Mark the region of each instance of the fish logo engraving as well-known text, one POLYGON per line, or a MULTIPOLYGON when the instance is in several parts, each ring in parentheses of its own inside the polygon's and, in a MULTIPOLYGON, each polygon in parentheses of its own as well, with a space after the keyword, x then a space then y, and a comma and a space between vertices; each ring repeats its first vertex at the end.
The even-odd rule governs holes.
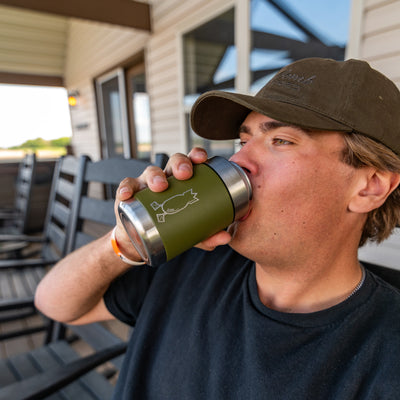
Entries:
POLYGON ((162 213, 157 213, 157 219, 159 223, 165 223, 165 215, 171 215, 176 214, 186 208, 190 205, 198 201, 197 194, 193 192, 193 189, 190 189, 184 192, 173 196, 167 199, 161 204, 155 201, 151 203, 151 207, 156 211, 161 209, 162 213))

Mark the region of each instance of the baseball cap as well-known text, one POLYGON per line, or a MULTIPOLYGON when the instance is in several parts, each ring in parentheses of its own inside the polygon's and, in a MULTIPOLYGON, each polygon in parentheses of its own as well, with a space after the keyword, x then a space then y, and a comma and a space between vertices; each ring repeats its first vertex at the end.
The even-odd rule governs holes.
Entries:
POLYGON ((279 121, 310 129, 361 133, 384 144, 400 156, 400 93, 395 84, 381 73, 374 69, 365 61, 353 59, 342 61, 320 58, 306 58, 283 67, 255 96, 221 91, 212 91, 202 94, 193 105, 191 115, 191 124, 194 131, 201 137, 218 140, 234 139, 238 137, 240 125, 250 111, 255 111, 279 121))

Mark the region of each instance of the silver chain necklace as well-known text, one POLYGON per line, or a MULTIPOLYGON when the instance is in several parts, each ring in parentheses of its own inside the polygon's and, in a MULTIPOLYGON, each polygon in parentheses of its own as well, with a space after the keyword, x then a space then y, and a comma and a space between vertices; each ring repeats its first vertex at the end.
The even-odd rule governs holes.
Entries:
POLYGON ((346 300, 353 296, 362 286, 365 280, 366 274, 365 269, 362 265, 360 266, 362 271, 362 276, 360 280, 356 286, 353 290, 347 297, 345 300, 346 300))

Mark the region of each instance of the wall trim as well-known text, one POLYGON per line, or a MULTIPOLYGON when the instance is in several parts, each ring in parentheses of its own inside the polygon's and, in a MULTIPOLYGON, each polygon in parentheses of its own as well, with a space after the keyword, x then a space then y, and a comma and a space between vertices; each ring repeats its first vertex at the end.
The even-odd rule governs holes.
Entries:
POLYGON ((362 36, 363 28, 363 24, 365 4, 365 0, 352 0, 351 7, 349 22, 350 23, 349 30, 349 35, 345 53, 345 59, 354 58, 361 58, 361 46, 363 38, 362 36))
POLYGON ((0 72, 0 83, 3 84, 33 85, 40 86, 44 86, 65 87, 64 80, 63 76, 51 76, 41 75, 25 74, 4 72, 0 72))

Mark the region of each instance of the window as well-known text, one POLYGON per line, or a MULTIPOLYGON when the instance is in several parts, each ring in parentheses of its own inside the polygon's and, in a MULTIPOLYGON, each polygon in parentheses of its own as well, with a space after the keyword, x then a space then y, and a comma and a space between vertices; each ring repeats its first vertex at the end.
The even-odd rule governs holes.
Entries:
POLYGON ((184 83, 184 104, 188 147, 199 146, 204 147, 210 155, 230 156, 234 149, 234 141, 209 141, 199 137, 191 130, 189 117, 191 107, 199 95, 209 90, 236 91, 237 78, 237 60, 248 60, 247 66, 240 74, 250 74, 243 79, 246 93, 255 93, 282 67, 296 60, 309 57, 325 57, 340 60, 344 59, 348 33, 351 0, 338 0, 331 2, 316 0, 236 0, 241 7, 250 7, 249 21, 240 21, 239 39, 234 37, 235 25, 235 18, 247 18, 232 9, 187 33, 183 37, 184 83), (250 41, 239 41, 244 37, 250 36, 250 41))
POLYGON ((234 152, 234 146, 233 141, 210 141, 202 138, 197 135, 191 130, 189 118, 191 108, 198 96, 203 92, 215 89, 234 90, 235 86, 235 79, 237 71, 236 64, 236 49, 234 41, 234 10, 232 9, 209 22, 185 34, 183 38, 184 64, 184 82, 185 92, 184 103, 186 119, 186 127, 188 138, 188 145, 189 149, 195 146, 200 146, 205 148, 208 152, 209 156, 218 155, 229 157, 234 152))
POLYGON ((96 80, 96 90, 98 105, 100 131, 102 146, 102 154, 103 158, 118 157, 118 156, 127 158, 131 157, 131 153, 130 138, 128 130, 128 123, 126 109, 125 83, 123 70, 120 68, 96 80))
POLYGON ((251 0, 250 22, 251 28, 251 38, 252 46, 250 51, 251 93, 255 93, 282 67, 296 60, 311 57, 321 57, 344 60, 346 41, 347 43, 350 9, 350 0, 337 0, 333 2, 326 2, 318 0, 251 0))
POLYGON ((127 79, 129 122, 134 151, 134 157, 143 160, 150 161, 151 155, 151 135, 150 112, 149 96, 146 90, 146 84, 144 62, 128 69, 126 73, 127 79))
POLYGON ((128 158, 132 157, 150 161, 151 155, 151 138, 150 115, 149 99, 146 89, 144 62, 140 61, 128 68, 119 68, 96 79, 96 90, 100 131, 102 147, 102 158, 117 157, 123 157, 128 158))

